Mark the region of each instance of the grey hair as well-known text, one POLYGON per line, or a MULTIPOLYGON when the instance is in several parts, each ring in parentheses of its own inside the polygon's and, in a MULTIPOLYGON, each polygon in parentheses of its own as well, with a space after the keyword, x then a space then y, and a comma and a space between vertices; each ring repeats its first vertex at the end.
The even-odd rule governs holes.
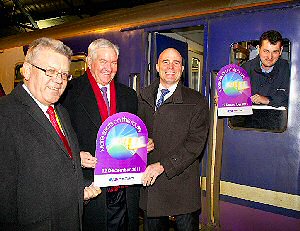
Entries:
POLYGON ((71 62, 72 50, 62 42, 58 40, 50 38, 43 37, 33 41, 29 46, 29 48, 25 57, 25 61, 31 63, 32 63, 37 56, 40 51, 44 49, 50 49, 68 58, 69 62, 71 62))
POLYGON ((94 60, 97 54, 97 49, 102 48, 113 48, 116 53, 118 57, 119 55, 119 47, 108 40, 101 38, 94 41, 89 45, 88 50, 88 56, 93 60, 94 60))

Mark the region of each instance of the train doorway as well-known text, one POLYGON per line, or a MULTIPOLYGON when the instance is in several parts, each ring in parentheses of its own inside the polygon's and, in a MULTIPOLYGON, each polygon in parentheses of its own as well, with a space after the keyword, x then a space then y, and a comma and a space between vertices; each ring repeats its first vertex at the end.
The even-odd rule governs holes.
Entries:
POLYGON ((181 54, 183 58, 183 63, 185 67, 182 80, 185 86, 187 86, 200 92, 203 92, 202 80, 203 76, 204 45, 204 25, 195 26, 172 29, 161 30, 157 31, 151 31, 148 36, 148 42, 149 46, 148 53, 148 58, 149 68, 148 70, 147 81, 149 85, 157 75, 155 67, 160 53, 167 48, 172 47, 178 50, 181 54))
MULTIPOLYGON (((154 79, 158 77, 155 66, 159 56, 162 51, 167 48, 172 47, 178 50, 181 54, 183 58, 183 62, 185 69, 182 80, 184 85, 193 89, 208 97, 206 86, 206 67, 205 63, 206 57, 205 50, 207 39, 205 39, 207 32, 207 26, 206 25, 200 25, 177 28, 173 29, 155 30, 148 32, 148 72, 146 81, 149 85, 154 79)), ((212 225, 210 212, 214 208, 210 208, 211 198, 208 194, 213 192, 209 191, 205 191, 211 187, 206 187, 207 171, 210 171, 210 167, 207 166, 208 162, 207 152, 206 151, 202 159, 200 172, 199 187, 201 187, 201 197, 202 205, 200 219, 200 225, 199 229, 204 229, 212 225)), ((174 218, 170 217, 171 228, 174 222, 174 218)))

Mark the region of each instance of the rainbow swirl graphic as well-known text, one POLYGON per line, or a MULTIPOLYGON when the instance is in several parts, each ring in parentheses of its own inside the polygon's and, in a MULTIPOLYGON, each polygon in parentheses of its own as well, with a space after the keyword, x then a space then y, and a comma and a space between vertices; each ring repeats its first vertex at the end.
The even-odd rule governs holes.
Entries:
POLYGON ((249 88, 247 81, 243 81, 243 78, 238 74, 233 72, 229 72, 231 73, 226 74, 223 79, 222 82, 222 86, 223 90, 226 95, 235 97, 240 96, 243 92, 245 90, 249 88))
POLYGON ((139 148, 146 147, 145 137, 139 137, 137 132, 136 129, 129 124, 125 123, 120 123, 111 129, 108 134, 106 140, 107 147, 107 151, 111 157, 112 157, 119 160, 125 160, 131 158, 136 152, 139 148))

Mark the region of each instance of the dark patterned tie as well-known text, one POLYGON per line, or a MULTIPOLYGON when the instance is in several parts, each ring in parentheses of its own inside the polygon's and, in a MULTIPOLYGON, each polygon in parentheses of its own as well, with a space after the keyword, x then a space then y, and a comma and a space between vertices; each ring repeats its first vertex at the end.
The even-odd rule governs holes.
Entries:
POLYGON ((103 97, 104 100, 107 107, 108 113, 109 116, 110 114, 110 110, 109 103, 107 95, 107 87, 102 87, 101 90, 103 97))
POLYGON ((67 140, 65 136, 62 132, 60 127, 57 121, 54 109, 52 106, 49 106, 46 112, 49 114, 50 121, 56 131, 63 143, 70 157, 72 158, 72 151, 67 140))
POLYGON ((164 96, 170 92, 168 89, 162 89, 161 91, 161 95, 158 101, 157 102, 156 107, 157 109, 163 104, 164 100, 164 96))

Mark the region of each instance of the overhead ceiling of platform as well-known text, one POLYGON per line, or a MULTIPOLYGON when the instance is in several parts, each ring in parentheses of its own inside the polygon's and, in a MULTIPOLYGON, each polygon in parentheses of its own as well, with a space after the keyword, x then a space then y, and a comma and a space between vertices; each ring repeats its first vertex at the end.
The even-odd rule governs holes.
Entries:
MULTIPOLYGON (((260 4, 275 4, 281 2, 289 1, 294 2, 291 0, 224 0, 220 1, 204 0, 0 0, 0 44, 12 40, 6 40, 6 38, 16 37, 17 42, 19 37, 24 35, 22 33, 42 29, 70 22, 77 22, 82 19, 104 14, 108 11, 112 11, 118 9, 127 9, 143 5, 148 5, 154 2, 155 7, 163 7, 169 16, 168 10, 178 10, 181 12, 185 12, 185 7, 187 12, 195 12, 189 8, 189 4, 196 6, 199 12, 204 11, 218 10, 219 8, 226 10, 233 8, 240 7, 258 6, 260 4), (10 36, 18 34, 18 36, 10 36)), ((193 27, 192 31, 175 31, 179 34, 194 41, 195 37, 199 38, 199 33, 193 27)), ((16 41, 14 41, 13 46, 15 46, 16 41)))
POLYGON ((49 0, 0 0, 0 37, 3 37, 29 31, 36 30, 68 22, 101 14, 104 11, 122 8, 129 8, 145 4, 160 1, 158 0, 49 0))

